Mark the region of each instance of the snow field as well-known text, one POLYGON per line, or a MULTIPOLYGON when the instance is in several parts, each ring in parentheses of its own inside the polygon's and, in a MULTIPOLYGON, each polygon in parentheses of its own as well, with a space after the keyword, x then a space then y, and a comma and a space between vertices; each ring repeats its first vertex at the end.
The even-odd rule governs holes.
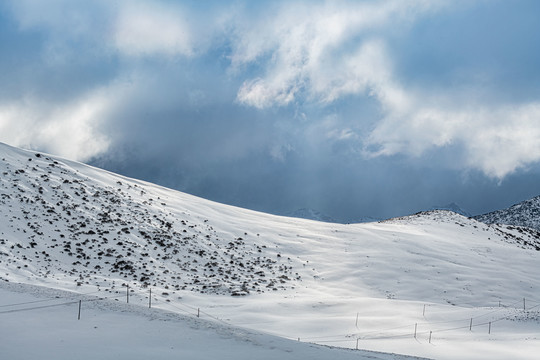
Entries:
MULTIPOLYGON (((318 352, 321 347, 312 347, 311 343, 373 350, 442 359, 536 359, 540 350, 538 310, 540 299, 540 280, 537 275, 540 252, 536 251, 539 241, 536 233, 513 227, 484 224, 447 211, 435 211, 378 223, 342 225, 268 215, 215 203, 143 182, 122 177, 70 161, 4 147, 2 169, 7 175, 0 180, 0 199, 3 203, 0 236, 0 279, 84 293, 95 293, 99 287, 101 296, 118 296, 118 307, 123 300, 127 283, 133 290, 129 306, 138 316, 128 316, 128 328, 141 326, 146 320, 139 319, 140 311, 146 311, 150 286, 153 293, 153 306, 196 319, 196 310, 201 309, 199 321, 209 319, 201 327, 227 327, 226 333, 260 334, 265 351, 251 345, 246 348, 224 345, 241 352, 252 353, 252 358, 286 358, 274 352, 273 347, 296 358, 339 358, 362 353, 345 351, 318 352), (260 331, 297 341, 291 342, 261 335, 260 331), (113 255, 99 255, 109 249, 113 255), (213 261, 218 264, 209 268, 206 264, 213 261), (523 312, 523 297, 528 304, 523 312), (493 327, 488 335, 489 321, 493 327)), ((197 340, 184 344, 193 358, 218 355, 217 348, 207 353, 205 342, 197 340)), ((49 322, 55 331, 77 334, 73 324, 56 323, 45 315, 36 321, 49 322)), ((164 340, 154 339, 156 348, 168 355, 166 348, 177 347, 164 340)), ((14 355, 22 340, 13 339, 4 350, 14 355)), ((94 315, 101 319, 98 328, 107 327, 106 316, 99 312, 94 315)), ((38 324, 33 337, 40 337, 43 324, 38 324)), ((159 334, 161 322, 152 322, 153 330, 159 334)), ((185 330, 173 338, 190 337, 185 330)), ((144 333, 134 338, 144 344, 144 333)), ((106 332, 112 342, 116 333, 106 332)), ((117 341, 129 343, 120 334, 117 341)), ((61 308, 51 308, 50 313, 59 312, 61 308)), ((1 333, 10 332, 6 324, 1 333)))
POLYGON ((75 299, 82 296, 44 288, 2 283, 0 290, 1 305, 0 310, 0 356, 8 360, 49 358, 60 359, 140 359, 144 358, 159 359, 181 358, 198 359, 329 359, 405 359, 405 356, 324 347, 288 340, 258 332, 248 331, 221 323, 177 314, 157 309, 150 309, 111 300, 98 301, 88 296, 83 296, 81 320, 77 320, 78 301, 71 301, 68 305, 54 306, 63 303, 68 298, 75 299))

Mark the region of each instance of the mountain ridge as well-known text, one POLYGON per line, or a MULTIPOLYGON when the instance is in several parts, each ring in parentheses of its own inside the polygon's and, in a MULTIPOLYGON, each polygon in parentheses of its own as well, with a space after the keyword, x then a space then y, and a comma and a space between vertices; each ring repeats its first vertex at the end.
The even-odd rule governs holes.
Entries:
POLYGON ((340 223, 337 220, 323 213, 318 210, 310 208, 300 208, 284 215, 288 217, 300 218, 317 221, 331 223, 340 223))
POLYGON ((507 208, 475 216, 472 218, 487 224, 502 224, 528 227, 540 231, 540 195, 513 205, 507 208))

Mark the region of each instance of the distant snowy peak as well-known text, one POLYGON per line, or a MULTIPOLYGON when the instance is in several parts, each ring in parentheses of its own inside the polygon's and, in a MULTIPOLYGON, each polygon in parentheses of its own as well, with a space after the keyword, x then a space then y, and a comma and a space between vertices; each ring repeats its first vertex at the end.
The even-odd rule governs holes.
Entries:
POLYGON ((477 220, 488 224, 492 224, 496 223, 501 224, 521 226, 540 230, 540 196, 537 196, 531 199, 523 201, 508 208, 473 217, 477 220))
POLYGON ((430 211, 437 210, 444 210, 451 211, 458 214, 462 215, 466 217, 472 217, 472 215, 468 212, 455 203, 451 203, 443 206, 433 206, 430 210, 429 208, 430 211))
POLYGON ((318 221, 330 223, 338 223, 338 221, 329 216, 322 213, 320 211, 309 208, 301 208, 287 214, 285 216, 291 217, 300 218, 318 221))
POLYGON ((365 217, 355 218, 353 222, 351 223, 367 223, 378 222, 382 220, 383 219, 377 218, 375 218, 368 216, 365 217))
POLYGON ((343 224, 350 223, 366 223, 377 222, 382 219, 367 216, 363 217, 355 218, 351 221, 338 220, 331 217, 317 210, 309 208, 302 208, 286 214, 287 217, 299 218, 318 221, 328 223, 339 223, 343 224))

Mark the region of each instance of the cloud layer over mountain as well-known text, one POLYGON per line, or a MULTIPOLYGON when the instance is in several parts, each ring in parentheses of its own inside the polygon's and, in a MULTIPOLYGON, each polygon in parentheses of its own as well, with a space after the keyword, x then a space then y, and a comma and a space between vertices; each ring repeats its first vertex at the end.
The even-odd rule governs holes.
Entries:
MULTIPOLYGON (((506 2, 460 1, 293 1, 252 2, 98 1, 88 2, 16 0, 0 5, 1 35, 0 68, 5 75, 0 93, 0 141, 59 154, 226 202, 273 212, 285 212, 304 207, 319 208, 333 217, 388 216, 455 200, 475 213, 492 210, 485 195, 516 188, 517 183, 536 183, 540 158, 540 78, 537 22, 538 4, 533 1, 506 2)), ((494 201, 500 207, 537 194, 540 186, 517 190, 494 201)))

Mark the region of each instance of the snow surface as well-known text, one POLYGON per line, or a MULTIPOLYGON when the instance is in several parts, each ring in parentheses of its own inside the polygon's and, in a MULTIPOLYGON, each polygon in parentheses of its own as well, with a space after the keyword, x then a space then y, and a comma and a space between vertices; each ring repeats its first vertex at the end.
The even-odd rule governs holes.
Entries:
MULTIPOLYGON (((111 354, 146 354, 146 347, 165 357, 187 351, 188 358, 214 358, 221 347, 231 351, 219 358, 350 358, 397 358, 401 356, 321 347, 314 344, 443 359, 536 359, 540 346, 540 280, 536 274, 540 258, 540 235, 534 230, 513 226, 487 225, 448 211, 434 211, 377 223, 344 225, 275 216, 223 205, 63 159, 0 145, 0 212, 0 277, 2 306, 37 298, 50 298, 57 290, 62 302, 77 301, 82 293, 116 300, 92 301, 97 330, 82 321, 73 320, 77 304, 1 314, 0 337, 0 353, 16 358, 27 334, 39 344, 39 348, 52 354, 61 349, 56 338, 76 345, 61 354, 67 358, 77 349, 84 356, 100 346, 111 354), (206 336, 220 346, 213 347, 203 340, 206 336), (110 324, 108 319, 117 319, 122 325, 110 324), (152 311, 147 307, 152 290, 152 311), (155 307, 165 311, 153 316, 155 307), (134 331, 133 342, 125 335, 134 331), (130 304, 124 304, 129 290, 130 304)), ((35 350, 25 349, 29 359, 35 350)))
POLYGON ((230 326, 221 322, 211 321, 166 311, 118 302, 113 298, 102 299, 44 288, 3 283, 0 287, 0 296, 3 304, 0 308, 2 319, 0 327, 0 355, 2 359, 144 359, 169 359, 173 358, 192 359, 326 359, 365 359, 386 360, 407 358, 398 355, 349 350, 312 345, 230 326), (81 316, 78 321, 78 299, 82 299, 81 316))

